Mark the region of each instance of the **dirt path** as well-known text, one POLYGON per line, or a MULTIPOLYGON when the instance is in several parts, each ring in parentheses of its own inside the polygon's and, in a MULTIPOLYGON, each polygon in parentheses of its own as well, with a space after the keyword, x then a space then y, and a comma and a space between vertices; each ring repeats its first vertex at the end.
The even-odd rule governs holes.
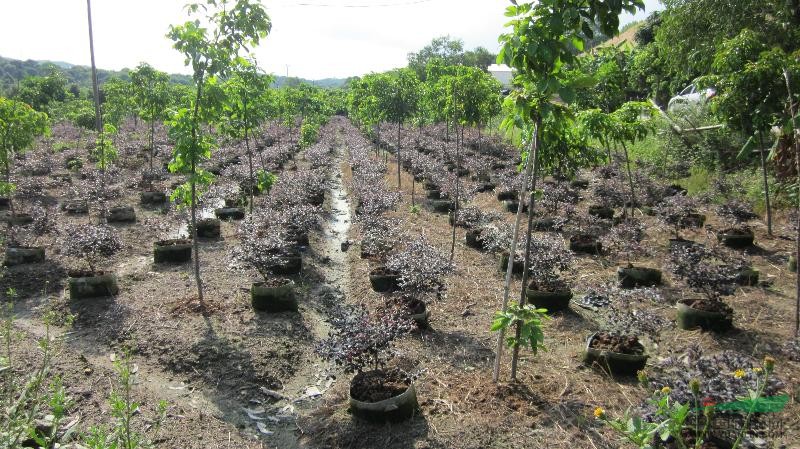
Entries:
MULTIPOLYGON (((351 282, 347 254, 342 248, 347 241, 351 224, 351 210, 342 179, 342 160, 344 149, 338 147, 329 179, 330 186, 326 201, 326 217, 321 232, 311 238, 315 263, 312 268, 321 276, 320 282, 313 284, 307 295, 307 302, 301 305, 301 313, 311 332, 315 342, 326 337, 330 328, 328 321, 334 315, 343 312, 342 307, 348 297, 351 282)), ((298 448, 302 446, 298 437, 304 432, 297 424, 297 415, 312 410, 324 393, 335 384, 338 374, 330 371, 327 363, 317 359, 315 363, 304 365, 290 380, 286 381, 281 392, 285 397, 266 410, 267 416, 274 412, 288 414, 292 417, 275 423, 273 434, 267 437, 268 444, 283 449, 298 448)))

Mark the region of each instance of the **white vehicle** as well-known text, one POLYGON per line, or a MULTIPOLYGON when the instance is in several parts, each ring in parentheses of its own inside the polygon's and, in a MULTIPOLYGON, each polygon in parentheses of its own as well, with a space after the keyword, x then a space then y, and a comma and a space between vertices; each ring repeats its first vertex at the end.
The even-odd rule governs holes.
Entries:
POLYGON ((715 96, 717 92, 715 88, 707 88, 698 90, 694 82, 692 83, 677 95, 671 98, 668 103, 667 110, 671 112, 682 107, 693 106, 698 106, 702 105, 715 96))

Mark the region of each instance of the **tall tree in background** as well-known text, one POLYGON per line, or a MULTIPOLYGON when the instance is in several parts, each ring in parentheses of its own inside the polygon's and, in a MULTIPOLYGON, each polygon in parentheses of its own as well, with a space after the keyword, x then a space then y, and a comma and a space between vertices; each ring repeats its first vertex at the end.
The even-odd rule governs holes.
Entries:
POLYGON ((166 118, 167 109, 170 103, 169 76, 165 73, 157 70, 146 63, 141 63, 130 73, 132 93, 132 99, 138 116, 148 124, 148 139, 149 167, 152 172, 154 168, 155 148, 154 142, 155 130, 155 123, 166 118))
POLYGON ((426 81, 427 75, 427 66, 432 62, 436 61, 445 66, 463 65, 477 68, 486 71, 489 65, 495 62, 496 56, 483 47, 477 47, 472 50, 464 50, 464 42, 460 39, 455 39, 448 36, 442 36, 433 39, 430 43, 417 52, 412 52, 407 54, 408 67, 414 71, 420 80, 426 81))
POLYGON ((8 221, 8 228, 12 228, 15 216, 13 197, 15 186, 11 181, 12 166, 17 155, 22 153, 32 145, 35 138, 48 132, 48 116, 44 113, 35 111, 30 105, 22 102, 0 97, 0 164, 3 170, 4 179, 0 183, 0 196, 8 196, 12 220, 8 221))
POLYGON ((231 75, 224 84, 225 96, 223 110, 222 131, 230 137, 244 140, 248 159, 249 174, 246 188, 249 198, 249 212, 253 211, 254 194, 257 187, 254 169, 252 148, 250 143, 251 131, 256 128, 263 118, 264 108, 259 105, 259 101, 264 95, 272 80, 270 76, 259 73, 258 67, 255 61, 242 60, 231 70, 231 75))
POLYGON ((409 69, 399 69, 391 73, 388 101, 388 108, 386 112, 386 118, 397 125, 397 145, 396 149, 398 188, 401 187, 401 174, 402 152, 401 131, 403 123, 413 118, 416 113, 419 97, 419 80, 415 72, 409 69))

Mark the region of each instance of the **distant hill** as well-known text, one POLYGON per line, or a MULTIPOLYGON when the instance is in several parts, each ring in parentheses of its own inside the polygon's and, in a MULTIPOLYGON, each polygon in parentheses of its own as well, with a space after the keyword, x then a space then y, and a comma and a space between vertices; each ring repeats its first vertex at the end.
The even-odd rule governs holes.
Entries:
MULTIPOLYGON (((28 60, 24 61, 7 58, 0 56, 0 92, 6 92, 19 81, 28 76, 44 76, 54 67, 65 75, 68 86, 75 85, 82 89, 91 89, 91 69, 87 66, 74 65, 66 62, 58 61, 44 61, 28 60)), ((308 80, 299 78, 276 76, 274 85, 278 87, 297 84, 303 82, 326 88, 335 88, 343 86, 347 80, 340 78, 329 78, 321 80, 308 80)), ((110 77, 118 77, 124 80, 130 80, 128 73, 130 69, 126 68, 119 71, 107 70, 98 68, 98 80, 101 84, 110 77)), ((191 84, 191 77, 187 75, 170 74, 171 82, 178 84, 191 84)))
POLYGON ((639 21, 626 25, 618 35, 598 45, 598 47, 603 47, 612 45, 616 46, 624 42, 632 46, 636 46, 637 44, 635 38, 636 32, 644 25, 644 21, 639 21))

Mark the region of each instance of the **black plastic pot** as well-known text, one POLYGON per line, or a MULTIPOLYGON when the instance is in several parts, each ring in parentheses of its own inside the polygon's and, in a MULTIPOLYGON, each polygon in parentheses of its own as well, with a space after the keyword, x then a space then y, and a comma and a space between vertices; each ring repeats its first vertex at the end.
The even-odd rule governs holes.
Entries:
POLYGON ((497 193, 497 199, 500 201, 515 200, 517 197, 517 193, 512 191, 501 191, 497 193))
POLYGON ((7 266, 13 266, 27 264, 40 263, 45 261, 45 251, 43 247, 27 247, 9 246, 6 250, 4 265, 7 266))
POLYGON ((140 203, 143 205, 158 205, 166 203, 167 197, 165 193, 160 191, 149 191, 145 192, 140 192, 140 203))
POLYGON ((719 242, 728 247, 737 249, 750 247, 753 245, 754 237, 752 230, 746 229, 733 228, 731 229, 726 229, 721 231, 716 235, 719 242))
POLYGON ((418 329, 427 329, 429 326, 429 318, 431 313, 427 310, 427 306, 425 302, 417 300, 413 303, 409 305, 411 312, 409 318, 417 324, 418 329))
MULTIPOLYGON (((362 419, 373 422, 400 422, 411 418, 417 411, 419 407, 415 388, 413 383, 409 383, 408 388, 402 394, 377 402, 365 402, 357 400, 350 393, 349 400, 350 410, 353 415, 362 419)), ((351 389, 353 384, 351 380, 351 389)))
POLYGON ((162 240, 154 243, 154 263, 182 263, 191 260, 192 248, 191 240, 185 239, 171 239, 167 240, 162 240))
POLYGON ((594 255, 602 253, 602 243, 595 236, 589 235, 572 235, 569 240, 569 248, 574 252, 594 255))
POLYGON ((551 217, 543 217, 545 218, 534 219, 532 222, 532 229, 536 231, 554 231, 556 223, 556 219, 551 217))
POLYGON ((110 223, 130 223, 136 221, 136 215, 133 207, 125 206, 118 206, 110 209, 108 214, 107 221, 110 223))
POLYGON ((437 200, 441 199, 441 194, 440 190, 436 189, 432 189, 430 190, 426 190, 426 198, 431 199, 437 200))
POLYGON ((574 188, 580 189, 584 189, 588 188, 589 184, 589 181, 584 179, 575 179, 570 182, 570 186, 574 188))
POLYGON ((732 326, 732 315, 718 312, 712 312, 696 309, 686 304, 689 300, 682 300, 677 303, 677 324, 680 329, 688 330, 698 328, 705 330, 717 332, 723 332, 729 330, 732 326))
MULTIPOLYGON (((505 210, 512 213, 516 213, 519 207, 519 205, 518 201, 514 200, 506 200, 502 202, 505 210)), ((528 208, 528 207, 527 203, 524 203, 522 207, 522 211, 523 213, 527 212, 528 208)))
MULTIPOLYGON (((504 274, 507 270, 509 259, 509 255, 507 252, 503 252, 500 256, 499 270, 504 274)), ((522 274, 524 269, 524 261, 514 261, 512 268, 512 274, 522 274)))
POLYGON ((251 287, 251 304, 255 310, 273 313, 275 312, 294 311, 298 311, 298 302, 295 293, 293 281, 289 280, 281 285, 273 287, 264 285, 264 282, 253 283, 251 287))
POLYGON ((429 209, 434 212, 439 213, 445 214, 453 210, 455 205, 451 200, 447 199, 441 199, 439 200, 427 200, 426 203, 429 209))
POLYGON ((240 220, 244 218, 245 214, 244 208, 238 207, 227 207, 223 208, 219 208, 214 211, 216 217, 221 220, 240 220))
POLYGON ((551 292, 532 289, 529 286, 526 290, 527 301, 538 308, 544 308, 550 313, 567 309, 569 306, 569 302, 573 295, 570 290, 551 292))
POLYGON ((609 207, 598 205, 589 206, 588 213, 589 215, 604 219, 612 219, 614 215, 614 210, 609 207))
POLYGON ((480 237, 480 229, 467 229, 465 235, 465 241, 467 246, 475 249, 482 250, 483 248, 483 243, 480 237))
POLYGON ((84 272, 70 272, 68 283, 71 300, 111 296, 116 295, 119 291, 116 276, 112 273, 108 273, 98 272, 94 273, 84 272))
POLYGON ((399 274, 391 272, 384 267, 379 267, 370 271, 369 278, 372 289, 377 292, 388 292, 396 290, 398 288, 399 274))
POLYGON ((592 342, 598 334, 596 333, 588 337, 584 354, 584 362, 590 366, 597 364, 609 373, 616 375, 636 375, 638 371, 643 370, 649 356, 645 354, 638 355, 634 354, 627 354, 592 348, 590 346, 592 342))
POLYGON ((673 184, 665 188, 665 196, 685 195, 688 191, 684 188, 678 184, 673 184))
POLYGON ((0 197, 0 210, 6 210, 10 208, 10 202, 9 198, 5 197, 0 197))
POLYGON ((735 278, 735 282, 739 285, 744 286, 753 286, 757 285, 759 280, 760 274, 759 270, 752 268, 744 268, 737 273, 735 278))
POLYGON ((78 200, 68 201, 62 204, 61 209, 69 215, 83 215, 88 214, 89 210, 88 204, 84 201, 78 200))
POLYGON ((497 185, 491 182, 481 182, 480 184, 479 182, 476 188, 476 192, 480 193, 487 192, 494 190, 496 186, 497 185))
POLYGON ((221 234, 220 230, 221 226, 220 220, 215 218, 206 218, 197 220, 197 236, 201 238, 218 238, 221 234))
POLYGON ((628 266, 629 267, 619 267, 617 271, 621 288, 650 287, 662 284, 662 274, 661 270, 652 268, 628 266))
POLYGON ((24 213, 17 213, 12 218, 11 214, 4 214, 0 217, 0 221, 9 222, 14 226, 24 226, 33 223, 33 218, 30 214, 24 213))

